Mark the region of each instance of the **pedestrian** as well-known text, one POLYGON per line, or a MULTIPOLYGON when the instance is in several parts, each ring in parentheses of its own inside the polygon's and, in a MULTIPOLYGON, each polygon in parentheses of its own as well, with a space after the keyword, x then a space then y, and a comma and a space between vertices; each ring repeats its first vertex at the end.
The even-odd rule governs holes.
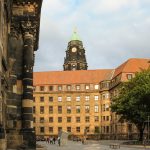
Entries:
POLYGON ((58 139, 58 144, 60 147, 61 142, 60 144, 60 137, 58 137, 57 141, 58 139))
POLYGON ((54 145, 56 140, 54 136, 53 141, 53 143, 54 145))
POLYGON ((51 136, 50 139, 50 144, 53 144, 53 140, 51 136))
POLYGON ((48 142, 49 140, 49 138, 47 136, 46 141, 46 143, 50 143, 48 142))

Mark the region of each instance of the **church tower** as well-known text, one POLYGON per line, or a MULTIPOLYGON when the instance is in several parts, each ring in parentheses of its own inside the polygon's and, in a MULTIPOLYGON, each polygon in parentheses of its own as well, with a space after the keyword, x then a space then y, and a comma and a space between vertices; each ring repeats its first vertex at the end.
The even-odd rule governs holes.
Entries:
POLYGON ((88 66, 87 65, 85 53, 85 48, 84 50, 83 44, 78 35, 76 31, 74 31, 72 36, 71 39, 71 40, 68 44, 68 46, 66 52, 66 56, 64 60, 64 66, 63 64, 64 70, 64 71, 75 70, 87 70, 88 66))

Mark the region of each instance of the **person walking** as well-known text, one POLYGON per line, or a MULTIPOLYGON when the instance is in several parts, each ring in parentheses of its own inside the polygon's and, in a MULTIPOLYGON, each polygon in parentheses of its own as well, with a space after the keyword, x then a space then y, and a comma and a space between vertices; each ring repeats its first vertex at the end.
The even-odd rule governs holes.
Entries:
POLYGON ((53 143, 54 145, 56 140, 54 136, 53 138, 53 143))
POLYGON ((61 142, 60 144, 60 137, 58 137, 57 141, 58 139, 58 144, 60 147, 61 142))

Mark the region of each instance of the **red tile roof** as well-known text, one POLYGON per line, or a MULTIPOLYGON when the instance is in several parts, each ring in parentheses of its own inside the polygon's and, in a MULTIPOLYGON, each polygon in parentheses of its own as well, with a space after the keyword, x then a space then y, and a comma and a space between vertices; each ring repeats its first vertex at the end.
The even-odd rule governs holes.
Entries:
POLYGON ((149 60, 150 62, 150 59, 135 58, 130 58, 132 59, 129 59, 125 62, 115 69, 115 71, 113 75, 113 78, 121 73, 129 73, 140 72, 142 68, 143 69, 148 69, 148 68, 150 65, 149 60))
POLYGON ((143 59, 137 58, 133 58, 128 60, 115 69, 116 70, 110 69, 105 69, 91 70, 87 70, 69 71, 58 71, 40 72, 34 72, 33 77, 34 86, 35 85, 39 85, 62 84, 76 84, 95 83, 95 84, 100 82, 104 80, 110 80, 115 77, 121 73, 133 73, 141 71, 141 69, 147 69, 150 65, 149 60, 150 62, 150 59, 143 59))
POLYGON ((90 83, 98 83, 103 80, 110 80, 112 75, 113 71, 112 69, 103 69, 99 70, 87 70, 69 71, 58 71, 40 72, 34 72, 33 77, 34 80, 33 81, 34 83, 32 84, 37 85, 42 85, 59 84, 73 84, 90 83))

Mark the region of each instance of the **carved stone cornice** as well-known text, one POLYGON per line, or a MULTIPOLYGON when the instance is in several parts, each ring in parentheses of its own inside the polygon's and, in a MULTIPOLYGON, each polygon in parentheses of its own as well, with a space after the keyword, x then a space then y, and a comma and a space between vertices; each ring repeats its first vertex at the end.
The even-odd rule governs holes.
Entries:
POLYGON ((36 40, 35 42, 36 38, 35 39, 37 32, 38 22, 36 21, 31 21, 27 20, 29 21, 21 21, 21 27, 23 35, 25 35, 27 33, 31 34, 32 36, 33 34, 34 39, 33 39, 35 44, 36 40))
POLYGON ((26 33, 24 32, 28 32, 34 36, 34 50, 37 50, 38 48, 39 34, 40 22, 40 18, 41 10, 42 0, 13 0, 13 5, 12 18, 12 22, 17 23, 15 24, 20 24, 21 30, 23 35, 24 34, 26 33))

